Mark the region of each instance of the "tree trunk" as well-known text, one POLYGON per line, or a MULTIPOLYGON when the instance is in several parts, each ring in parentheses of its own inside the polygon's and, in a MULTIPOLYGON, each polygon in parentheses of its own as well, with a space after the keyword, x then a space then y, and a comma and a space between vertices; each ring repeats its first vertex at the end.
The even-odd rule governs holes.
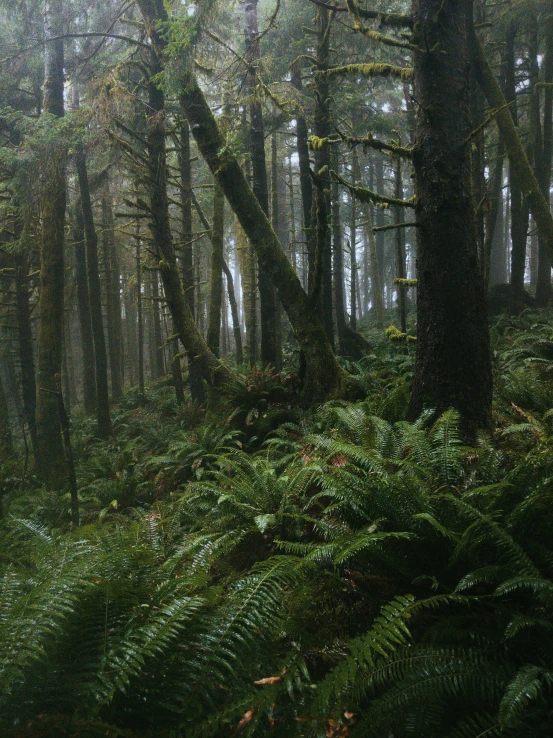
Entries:
POLYGON ((415 95, 418 105, 415 137, 414 166, 417 191, 416 218, 418 224, 418 335, 416 364, 409 415, 413 420, 426 406, 441 412, 452 407, 460 412, 466 437, 473 437, 476 429, 488 425, 491 418, 492 384, 491 362, 484 282, 479 268, 471 190, 470 148, 467 142, 471 132, 470 107, 470 42, 469 31, 472 21, 472 1, 466 0, 432 0, 413 0, 415 43, 424 47, 424 51, 414 53, 415 67, 415 95))
MULTIPOLYGON (((180 129, 180 142, 179 155, 180 177, 182 233, 183 244, 181 260, 182 264, 182 276, 183 288, 193 319, 196 315, 195 294, 194 287, 195 283, 193 259, 192 208, 192 187, 190 141, 190 131, 188 122, 183 119, 180 129)), ((199 405, 205 404, 206 399, 200 367, 197 361, 191 360, 189 354, 189 382, 192 400, 199 405)), ((178 332, 176 323, 173 328, 178 332)))
POLYGON ((507 108, 505 98, 489 64, 481 44, 472 27, 471 32, 473 59, 477 74, 478 81, 484 92, 491 108, 497 111, 495 117, 508 154, 511 168, 533 216, 550 259, 553 259, 553 217, 548 203, 542 192, 522 144, 511 114, 507 108))
POLYGON ((144 406, 145 400, 144 349, 144 329, 143 312, 142 289, 142 257, 141 253, 140 222, 138 219, 136 222, 135 247, 136 286, 137 325, 137 354, 139 394, 140 404, 144 406))
MULTIPOLYGON (((260 59, 257 0, 245 0, 245 15, 246 59, 248 63, 247 85, 250 101, 249 105, 250 119, 250 134, 249 139, 252 169, 252 181, 253 191, 265 215, 269 217, 269 196, 265 149, 264 124, 261 101, 257 89, 257 76, 260 59)), ((259 267, 259 281, 261 340, 261 360, 263 364, 276 366, 278 362, 277 355, 276 316, 277 305, 275 291, 268 274, 260 262, 259 267)))
POLYGON ((13 445, 8 407, 4 385, 0 376, 0 462, 7 459, 13 455, 13 445))
POLYGON ((381 331, 384 327, 384 312, 385 312, 379 262, 378 259, 378 249, 373 227, 371 216, 371 208, 367 205, 367 218, 366 231, 369 250, 369 260, 371 275, 372 297, 376 320, 376 327, 381 331))
POLYGON ((96 409, 97 396, 96 391, 96 375, 93 338, 89 296, 83 216, 80 197, 77 201, 74 213, 74 225, 72 234, 75 254, 75 272, 78 314, 80 331, 83 367, 83 396, 85 411, 92 414, 96 409))
MULTIPOLYGON (((397 278, 401 280, 406 279, 405 248, 405 237, 403 228, 398 227, 395 234, 396 242, 396 262, 397 278)), ((407 287, 403 284, 399 283, 397 286, 398 302, 401 330, 403 333, 407 333, 407 287)), ((394 173, 395 175, 395 197, 400 200, 404 200, 401 164, 401 160, 397 157, 395 163, 394 173)), ((395 210, 396 225, 405 222, 404 208, 397 206, 395 210)))
POLYGON ((220 357, 221 316, 222 302, 224 247, 224 194, 215 182, 213 200, 213 227, 211 231, 212 252, 211 257, 209 309, 207 337, 207 345, 216 357, 220 357))
MULTIPOLYGON (((308 141, 308 126, 300 105, 296 112, 296 135, 300 177, 300 188, 301 192, 304 234, 308 259, 308 273, 306 283, 308 291, 311 291, 313 286, 315 259, 315 247, 311 220, 313 205, 313 183, 311 175, 310 159, 308 141)), ((291 82, 297 91, 302 92, 301 66, 296 62, 291 68, 291 82)))
POLYGON ((153 378, 157 380, 165 376, 165 367, 163 343, 164 343, 162 335, 160 309, 161 311, 160 294, 157 270, 154 269, 150 274, 151 296, 152 307, 151 311, 153 334, 153 353, 154 365, 151 369, 153 378))
MULTIPOLYGON (((209 349, 196 325, 188 301, 185 297, 179 273, 170 225, 167 188, 167 170, 165 136, 164 93, 150 80, 149 87, 149 107, 147 123, 147 133, 149 164, 149 184, 151 223, 151 228, 168 306, 174 323, 191 361, 198 361, 203 378, 211 384, 218 386, 225 384, 230 378, 230 371, 220 363, 217 358, 209 349)), ((162 70, 154 57, 152 65, 152 78, 162 70)), ((146 6, 150 8, 150 0, 139 0, 140 7, 146 6)), ((194 125, 186 111, 189 122, 194 125)))
MULTIPOLYGON (((249 186, 236 158, 230 154, 207 102, 193 75, 185 72, 181 80, 181 99, 196 142, 202 155, 213 173, 254 248, 261 263, 279 292, 279 297, 286 311, 301 348, 305 354, 308 370, 307 382, 304 389, 306 401, 319 401, 342 395, 346 389, 346 376, 337 361, 316 314, 266 216, 249 186)), ((168 18, 148 0, 138 0, 146 22, 148 32, 159 54, 163 51, 165 44, 156 29, 156 22, 168 18)))
MULTIPOLYGON (((64 450, 56 396, 58 378, 61 374, 64 318, 64 243, 66 199, 66 149, 54 146, 47 176, 42 206, 41 273, 41 285, 39 307, 40 322, 38 342, 36 424, 37 428, 38 470, 43 481, 51 488, 62 488, 66 483, 64 450)), ((44 45, 45 77, 43 104, 44 113, 59 117, 64 116, 64 54, 63 39, 44 45)), ((46 39, 61 36, 62 0, 46 0, 44 15, 44 30, 46 39)))
POLYGON ((223 270, 225 274, 227 282, 227 288, 233 324, 233 330, 235 345, 236 361, 239 366, 243 364, 243 354, 242 339, 238 307, 232 273, 226 261, 223 261, 223 270))
MULTIPOLYGON (((282 233, 281 222, 279 196, 278 157, 277 136, 275 131, 273 131, 271 138, 271 224, 281 243, 285 246, 284 234, 282 233)), ((282 368, 282 326, 281 305, 275 297, 275 362, 274 367, 279 372, 282 368)))
MULTIPOLYGON (((504 148, 501 141, 497 148, 497 158, 491 179, 490 196, 491 201, 487 211, 486 220, 483 273, 486 286, 498 283, 497 278, 504 270, 503 263, 504 251, 494 247, 495 243, 504 247, 502 239, 503 217, 503 181, 504 159, 504 148)), ((505 280, 500 278, 499 283, 505 280)))
POLYGON ((103 235, 102 239, 106 274, 107 300, 107 326, 112 396, 114 402, 120 402, 123 393, 122 359, 123 355, 121 313, 120 280, 120 269, 115 240, 112 201, 109 185, 107 182, 102 195, 102 227, 103 235))
MULTIPOLYGON (((330 345, 334 347, 333 303, 332 286, 332 253, 330 224, 331 207, 329 174, 331 169, 330 150, 329 146, 317 146, 315 153, 315 183, 316 237, 315 272, 312 293, 312 300, 318 307, 325 332, 330 345)), ((316 98, 314 124, 314 134, 319 139, 326 139, 332 134, 329 81, 327 75, 318 75, 315 79, 315 92, 316 98)), ((329 66, 330 44, 330 32, 333 15, 328 9, 319 7, 316 22, 317 34, 316 61, 317 71, 324 72, 329 66)), ((356 326, 352 324, 354 331, 356 326)))
POLYGON ((98 240, 94 222, 85 154, 80 144, 74 157, 78 176, 85 237, 87 269, 89 292, 90 310, 94 348, 96 375, 97 407, 96 407, 98 436, 104 440, 111 435, 112 430, 109 405, 108 370, 107 354, 103 322, 101 298, 101 288, 98 258, 98 240))
POLYGON ((35 463, 38 463, 37 433, 36 422, 36 381, 31 316, 31 310, 29 300, 29 291, 27 282, 28 262, 26 257, 18 253, 14 258, 15 275, 16 309, 21 377, 23 406, 32 446, 35 463))
MULTIPOLYGON (((550 196, 553 138, 553 4, 551 0, 548 4, 545 34, 546 44, 545 55, 543 65, 543 80, 545 84, 544 101, 542 146, 538 175, 539 184, 547 204, 550 205, 550 196)), ((553 291, 551 281, 551 268, 552 260, 551 253, 548 253, 547 243, 543 233, 539 233, 538 271, 536 289, 536 307, 546 307, 550 305, 553 298, 553 291)), ((536 88, 533 93, 537 98, 537 114, 539 117, 539 92, 536 88)))

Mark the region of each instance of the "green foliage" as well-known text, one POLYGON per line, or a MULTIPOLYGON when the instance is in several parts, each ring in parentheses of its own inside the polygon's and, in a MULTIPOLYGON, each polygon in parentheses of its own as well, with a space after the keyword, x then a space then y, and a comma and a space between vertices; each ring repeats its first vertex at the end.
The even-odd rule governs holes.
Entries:
MULTIPOLYGON (((426 413, 414 424, 404 420, 413 357, 379 337, 371 356, 347 367, 364 381, 370 396, 358 403, 333 402, 276 425, 261 444, 231 428, 223 414, 198 424, 194 409, 178 412, 166 387, 150 388, 144 409, 130 393, 114 412, 115 438, 107 443, 89 441, 95 431, 87 419, 76 420, 74 431, 84 526, 70 532, 67 499, 22 480, 6 493, 0 541, 0 727, 4 736, 58 735, 70 728, 77 736, 258 736, 471 738, 486 735, 508 738, 546 738, 553 730, 550 703, 553 685, 553 553, 551 543, 553 488, 549 372, 531 359, 544 347, 499 326, 495 341, 498 379, 495 433, 483 435, 474 447, 464 445, 457 412, 426 413)), ((235 421, 257 423, 275 406, 285 410, 292 396, 274 373, 252 372, 234 391, 235 421)))

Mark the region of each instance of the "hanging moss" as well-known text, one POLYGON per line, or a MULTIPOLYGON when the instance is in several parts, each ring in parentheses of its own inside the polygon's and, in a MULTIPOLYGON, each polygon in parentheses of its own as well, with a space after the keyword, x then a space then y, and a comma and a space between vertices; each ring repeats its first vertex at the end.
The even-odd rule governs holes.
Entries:
POLYGON ((348 182, 338 175, 335 171, 331 171, 331 178, 339 182, 343 185, 348 188, 351 193, 360 201, 366 204, 376 203, 385 207, 394 206, 415 208, 415 197, 406 200, 391 198, 381 195, 366 188, 355 186, 348 182))
POLYGON ((401 67, 389 64, 377 63, 369 63, 367 64, 350 64, 316 72, 316 75, 331 77, 340 76, 354 76, 373 77, 396 78, 407 82, 413 78, 413 69, 401 67))
POLYGON ((418 284, 418 279, 413 279, 398 278, 394 279, 394 284, 405 287, 416 287, 418 284))

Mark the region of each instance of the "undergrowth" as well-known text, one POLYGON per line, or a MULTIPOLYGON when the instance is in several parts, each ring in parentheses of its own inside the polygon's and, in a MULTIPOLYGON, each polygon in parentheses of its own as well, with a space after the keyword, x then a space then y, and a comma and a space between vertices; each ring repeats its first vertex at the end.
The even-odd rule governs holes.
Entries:
POLYGON ((358 403, 335 402, 301 413, 294 400, 294 377, 266 372, 248 372, 206 418, 189 401, 179 408, 168 385, 150 386, 144 408, 132 389, 113 413, 115 436, 108 442, 95 441, 90 420, 76 417, 73 425, 82 525, 71 531, 68 495, 44 490, 17 463, 2 470, 3 516, 0 533, 0 731, 5 737, 164 736, 175 738, 246 736, 473 738, 491 736, 540 738, 552 735, 553 639, 553 330, 548 316, 529 312, 518 319, 499 319, 494 328, 495 395, 494 426, 471 447, 464 445, 455 411, 436 417, 430 408, 416 423, 405 422, 414 351, 371 336, 372 352, 358 363, 343 363, 365 386, 368 398, 358 403))

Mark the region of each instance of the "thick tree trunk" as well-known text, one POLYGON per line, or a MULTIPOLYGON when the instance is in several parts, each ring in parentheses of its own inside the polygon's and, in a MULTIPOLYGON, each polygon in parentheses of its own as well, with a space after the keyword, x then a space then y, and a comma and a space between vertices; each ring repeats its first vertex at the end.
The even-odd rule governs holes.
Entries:
MULTIPOLYGON (((40 322, 38 342, 36 424, 37 428, 38 470, 41 478, 50 488, 62 488, 66 482, 65 458, 56 396, 58 379, 61 375, 64 316, 64 250, 66 195, 66 150, 56 147, 50 161, 42 205, 41 284, 39 307, 40 322)), ((43 102, 44 113, 59 117, 64 116, 64 54, 63 39, 45 44, 45 78, 43 102)), ((45 4, 44 21, 45 38, 61 36, 62 0, 47 0, 45 4)))
POLYGON ((244 318, 246 330, 246 339, 245 354, 250 367, 255 366, 257 351, 257 317, 256 298, 257 294, 256 281, 255 254, 237 218, 236 221, 237 249, 242 279, 244 318))
MULTIPOLYGON (((276 131, 273 131, 271 138, 271 224, 281 243, 285 247, 286 236, 281 225, 281 220, 279 196, 278 155, 277 138, 276 131)), ((282 368, 282 319, 280 302, 275 298, 275 338, 276 342, 275 349, 275 369, 279 372, 282 368)))
POLYGON ((418 106, 415 140, 414 163, 417 192, 416 219, 418 223, 418 329, 417 354, 409 416, 415 419, 426 406, 441 411, 451 407, 459 410, 467 436, 471 437, 477 429, 488 424, 491 418, 492 384, 491 362, 484 282, 479 268, 471 190, 470 148, 467 142, 471 132, 470 107, 470 43, 469 28, 472 22, 472 1, 464 0, 413 0, 415 43, 424 46, 424 51, 415 52, 415 96, 418 106))
POLYGON ((122 361, 123 356, 120 285, 120 269, 115 240, 112 200, 109 183, 106 183, 102 196, 102 209, 103 251, 106 274, 107 308, 107 326, 109 353, 112 397, 115 402, 119 402, 123 394, 123 384, 122 361))
POLYGON ((219 186, 215 182, 213 201, 213 226, 211 230, 211 239, 212 245, 210 279, 210 290, 207 341, 208 346, 215 356, 220 357, 221 316, 222 300, 224 249, 224 195, 219 186))
POLYGON ((101 288, 98 258, 98 240, 94 222, 85 154, 81 146, 76 151, 75 162, 78 176, 84 227, 91 321, 94 347, 96 378, 97 404, 96 408, 97 420, 97 430, 100 438, 108 438, 112 431, 109 404, 108 373, 108 363, 103 321, 101 298, 101 288))

